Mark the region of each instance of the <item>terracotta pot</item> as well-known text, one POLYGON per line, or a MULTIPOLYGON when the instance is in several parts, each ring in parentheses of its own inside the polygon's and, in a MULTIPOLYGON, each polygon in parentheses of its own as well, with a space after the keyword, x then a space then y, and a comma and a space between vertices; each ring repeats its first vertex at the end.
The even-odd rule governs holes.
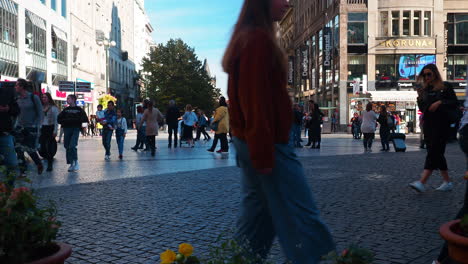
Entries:
POLYGON ((468 238, 455 233, 451 230, 454 230, 454 226, 458 224, 461 220, 454 220, 447 223, 443 224, 440 228, 439 232, 442 238, 447 241, 448 249, 450 258, 462 264, 468 264, 468 238))
POLYGON ((72 250, 71 246, 63 243, 58 242, 56 243, 59 247, 59 251, 52 255, 35 261, 26 263, 27 264, 64 264, 65 260, 71 256, 72 250))

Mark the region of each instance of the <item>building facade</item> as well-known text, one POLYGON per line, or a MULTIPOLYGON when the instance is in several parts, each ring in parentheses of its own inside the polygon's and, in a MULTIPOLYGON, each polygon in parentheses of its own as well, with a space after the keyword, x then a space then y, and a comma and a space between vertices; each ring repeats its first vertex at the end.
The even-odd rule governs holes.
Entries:
POLYGON ((317 1, 293 0, 294 9, 295 39, 294 43, 295 73, 294 83, 296 101, 304 102, 310 99, 315 100, 325 111, 329 118, 333 115, 337 116, 343 131, 354 112, 360 112, 367 101, 372 101, 377 106, 386 105, 388 109, 401 116, 407 132, 418 131, 418 111, 416 103, 416 79, 423 66, 432 63, 436 64, 445 80, 453 84, 458 96, 462 99, 466 85, 468 46, 468 1, 458 0, 321 0, 317 1))
POLYGON ((33 88, 36 92, 43 91, 49 91, 56 100, 60 99, 61 94, 57 92, 58 83, 63 80, 67 80, 71 74, 70 57, 70 43, 68 7, 68 0, 0 0, 0 81, 14 81, 21 77, 33 82, 33 88))

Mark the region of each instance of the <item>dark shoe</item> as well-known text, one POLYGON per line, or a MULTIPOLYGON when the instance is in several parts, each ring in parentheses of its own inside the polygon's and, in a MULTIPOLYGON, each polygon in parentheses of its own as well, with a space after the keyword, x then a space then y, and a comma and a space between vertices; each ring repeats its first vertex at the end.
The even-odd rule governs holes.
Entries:
POLYGON ((146 148, 142 151, 150 151, 150 149, 148 148, 146 148))
POLYGON ((153 156, 155 156, 155 152, 151 152, 151 156, 155 157, 153 156))
POLYGON ((208 152, 214 152, 214 150, 212 149, 207 149, 208 152))
POLYGON ((174 148, 177 148, 177 144, 176 145, 175 143, 174 148))
POLYGON ((172 145, 170 144, 168 144, 168 148, 172 148, 172 145))
POLYGON ((37 171, 39 175, 43 173, 44 167, 42 164, 38 164, 40 165, 37 165, 37 171))
POLYGON ((133 151, 137 151, 139 149, 137 147, 133 147, 131 148, 133 151))
POLYGON ((217 152, 216 150, 216 153, 222 153, 223 152, 220 148, 217 152))
POLYGON ((53 162, 52 161, 48 161, 48 165, 46 171, 50 172, 51 171, 53 170, 53 162))
POLYGON ((310 147, 311 145, 311 143, 308 143, 304 146, 306 147, 310 147))
POLYGON ((119 155, 118 157, 121 161, 123 159, 123 155, 119 155))
POLYGON ((320 144, 315 147, 316 149, 320 149, 320 144))

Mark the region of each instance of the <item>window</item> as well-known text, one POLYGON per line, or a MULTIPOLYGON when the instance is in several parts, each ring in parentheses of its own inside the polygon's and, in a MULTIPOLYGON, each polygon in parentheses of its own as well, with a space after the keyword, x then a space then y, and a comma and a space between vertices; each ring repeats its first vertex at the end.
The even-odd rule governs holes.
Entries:
POLYGON ((410 16, 411 12, 409 11, 403 11, 403 26, 402 35, 408 36, 409 34, 410 36, 410 16))
POLYGON ((400 11, 392 11, 392 35, 394 36, 398 36, 400 33, 399 29, 399 25, 400 11))
POLYGON ((52 26, 52 58, 56 59, 60 62, 64 64, 67 64, 67 43, 66 38, 67 40, 66 34, 58 29, 56 27, 52 26))
POLYGON ((46 0, 39 0, 43 3, 41 4, 46 4, 46 0))
POLYGON ((58 0, 51 0, 51 8, 56 11, 57 9, 57 5, 56 1, 58 0))
POLYGON ((468 45, 468 13, 460 13, 458 14, 449 14, 448 17, 448 43, 452 45, 468 45))
POLYGON ((420 35, 421 35, 421 24, 420 26, 421 20, 421 11, 414 11, 413 18, 413 35, 417 36, 420 35))
POLYGON ((348 80, 354 80, 358 78, 362 80, 363 80, 363 75, 368 73, 367 72, 367 55, 348 55, 348 80))
POLYGON ((16 5, 14 5, 15 10, 9 9, 5 9, 0 6, 0 42, 2 42, 16 47, 17 45, 17 27, 18 29, 17 14, 16 5))
POLYGON ((366 44, 367 42, 367 13, 349 13, 348 16, 348 44, 366 44))
POLYGON ((25 24, 26 32, 26 45, 29 50, 41 55, 44 56, 46 55, 46 27, 45 20, 30 11, 26 10, 25 24))
POLYGON ((383 36, 388 36, 388 22, 389 24, 388 17, 388 12, 386 11, 384 11, 380 13, 381 24, 380 31, 380 35, 383 36))
POLYGON ((448 56, 447 79, 449 80, 462 81, 467 80, 467 74, 468 56, 466 55, 455 55, 453 56, 448 56))
POLYGON ((429 11, 425 11, 424 14, 424 35, 427 36, 431 36, 431 12, 429 11))
POLYGON ((61 3, 61 13, 62 13, 61 15, 66 18, 67 16, 67 8, 66 3, 67 5, 67 0, 62 0, 61 3))

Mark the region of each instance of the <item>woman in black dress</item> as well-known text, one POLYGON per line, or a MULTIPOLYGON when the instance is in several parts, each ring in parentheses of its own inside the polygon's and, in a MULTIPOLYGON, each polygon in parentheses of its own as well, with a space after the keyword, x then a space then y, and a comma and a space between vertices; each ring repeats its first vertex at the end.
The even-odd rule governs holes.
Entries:
POLYGON ((306 125, 309 131, 308 132, 309 140, 306 146, 311 146, 311 148, 315 148, 320 149, 321 139, 321 130, 322 118, 324 115, 320 110, 318 104, 312 103, 310 106, 310 111, 308 119, 306 125))

